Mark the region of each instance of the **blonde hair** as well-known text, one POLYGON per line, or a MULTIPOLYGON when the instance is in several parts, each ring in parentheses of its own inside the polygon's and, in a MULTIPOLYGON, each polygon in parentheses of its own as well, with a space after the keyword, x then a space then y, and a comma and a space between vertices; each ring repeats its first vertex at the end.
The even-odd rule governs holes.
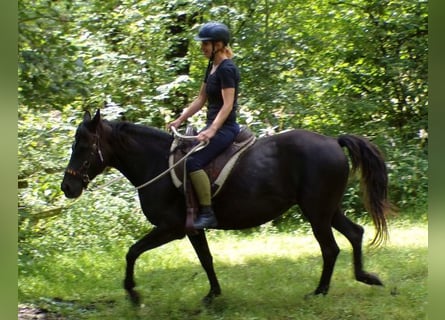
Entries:
POLYGON ((215 53, 218 52, 220 52, 227 56, 227 57, 231 59, 234 55, 233 51, 229 45, 227 45, 223 46, 220 50, 219 48, 215 53))
POLYGON ((232 59, 234 55, 233 51, 229 45, 228 45, 224 47, 223 50, 224 54, 228 56, 227 57, 231 59, 231 57, 232 59))
POLYGON ((221 48, 220 48, 213 52, 215 53, 220 52, 225 55, 230 59, 233 58, 234 54, 233 51, 229 45, 230 44, 225 45, 222 41, 218 41, 221 42, 222 46, 221 48))

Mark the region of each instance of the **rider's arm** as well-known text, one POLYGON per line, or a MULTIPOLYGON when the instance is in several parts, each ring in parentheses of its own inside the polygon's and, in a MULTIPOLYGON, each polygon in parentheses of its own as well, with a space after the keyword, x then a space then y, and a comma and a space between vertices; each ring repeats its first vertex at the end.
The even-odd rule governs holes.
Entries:
POLYGON ((205 91, 206 85, 204 82, 201 86, 198 96, 194 99, 186 109, 184 109, 181 115, 175 122, 179 122, 177 126, 178 126, 183 122, 200 110, 204 105, 207 99, 207 96, 205 91))

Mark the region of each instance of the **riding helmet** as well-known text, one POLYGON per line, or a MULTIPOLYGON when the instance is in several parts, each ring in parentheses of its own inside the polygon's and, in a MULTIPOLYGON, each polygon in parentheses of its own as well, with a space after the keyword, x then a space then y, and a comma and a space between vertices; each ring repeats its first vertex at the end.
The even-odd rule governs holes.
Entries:
POLYGON ((226 46, 230 41, 230 32, 228 28, 225 24, 218 22, 208 22, 201 27, 198 34, 194 39, 200 41, 222 41, 226 46))

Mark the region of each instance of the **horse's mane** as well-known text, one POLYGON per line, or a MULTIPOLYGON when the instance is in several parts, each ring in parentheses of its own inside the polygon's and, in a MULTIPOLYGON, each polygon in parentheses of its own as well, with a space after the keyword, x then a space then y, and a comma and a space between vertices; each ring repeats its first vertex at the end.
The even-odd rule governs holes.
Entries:
POLYGON ((132 123, 128 121, 106 121, 112 128, 112 138, 114 143, 118 143, 123 149, 130 152, 133 151, 142 151, 154 147, 160 150, 164 150, 172 143, 172 137, 167 134, 166 132, 156 128, 140 124, 132 123))

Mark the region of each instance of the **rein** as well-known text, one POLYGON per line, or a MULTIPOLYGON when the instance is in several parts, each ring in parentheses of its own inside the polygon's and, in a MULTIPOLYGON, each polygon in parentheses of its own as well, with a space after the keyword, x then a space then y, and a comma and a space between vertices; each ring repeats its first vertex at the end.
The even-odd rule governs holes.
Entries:
MULTIPOLYGON (((202 141, 195 146, 185 155, 170 167, 166 170, 161 173, 150 180, 134 188, 137 190, 141 189, 155 182, 166 175, 187 158, 193 153, 202 149, 208 145, 209 141, 202 141)), ((178 132, 175 127, 170 127, 175 136, 178 138, 186 140, 196 140, 197 136, 193 136, 183 135, 178 132)), ((107 186, 124 178, 123 176, 116 178, 92 191, 99 190, 107 186)), ((76 176, 80 174, 70 169, 67 169, 66 172, 76 176)), ((99 148, 97 148, 100 157, 103 163, 102 153, 99 148)), ((89 178, 87 174, 86 176, 88 179, 87 181, 89 182, 89 178)), ((79 171, 80 173, 80 168, 79 171)))
MULTIPOLYGON (((208 142, 201 141, 200 143, 195 146, 185 155, 170 167, 166 170, 157 176, 141 185, 134 187, 138 190, 158 180, 167 174, 171 171, 188 157, 193 153, 205 147, 208 143, 208 142)), ((186 136, 187 138, 191 138, 191 136, 186 136)))

